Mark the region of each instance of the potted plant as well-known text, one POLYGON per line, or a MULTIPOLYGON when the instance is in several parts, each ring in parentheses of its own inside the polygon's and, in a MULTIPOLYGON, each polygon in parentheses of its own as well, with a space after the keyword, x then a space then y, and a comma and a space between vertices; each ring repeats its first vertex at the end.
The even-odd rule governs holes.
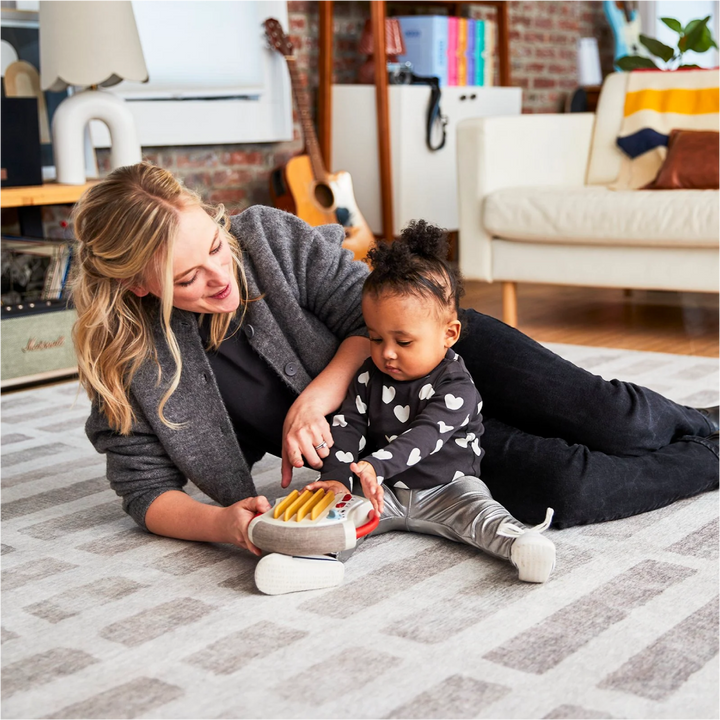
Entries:
POLYGON ((659 69, 674 70, 682 68, 698 68, 693 64, 683 64, 683 55, 689 51, 703 53, 714 47, 718 47, 707 24, 712 16, 708 16, 703 19, 692 20, 684 27, 679 21, 673 18, 661 18, 662 22, 679 35, 676 48, 668 46, 656 39, 642 34, 639 35, 639 41, 651 54, 665 63, 665 68, 661 67, 651 58, 638 55, 629 55, 619 58, 615 64, 621 69, 627 71, 642 69, 659 69))

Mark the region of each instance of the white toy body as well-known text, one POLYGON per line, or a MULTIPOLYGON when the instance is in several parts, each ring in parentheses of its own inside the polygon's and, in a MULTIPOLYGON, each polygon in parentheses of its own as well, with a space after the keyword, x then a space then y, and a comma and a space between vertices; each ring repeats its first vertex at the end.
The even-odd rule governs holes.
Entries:
POLYGON ((278 499, 272 509, 252 520, 249 527, 249 540, 264 551, 294 555, 323 554, 337 552, 355 547, 358 537, 368 533, 377 526, 377 518, 369 519, 372 508, 370 501, 349 492, 339 495, 319 489, 314 494, 307 490, 300 496, 296 490, 286 497, 278 499))

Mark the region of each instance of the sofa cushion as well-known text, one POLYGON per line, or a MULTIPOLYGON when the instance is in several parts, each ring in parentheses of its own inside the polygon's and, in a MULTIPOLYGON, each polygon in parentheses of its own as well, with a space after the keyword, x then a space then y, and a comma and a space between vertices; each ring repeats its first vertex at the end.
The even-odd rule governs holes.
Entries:
POLYGON ((494 236, 509 239, 550 243, 575 242, 600 245, 717 247, 720 216, 720 192, 712 190, 653 190, 613 191, 601 186, 555 186, 551 187, 514 187, 495 191, 484 198, 483 217, 486 230, 494 236))

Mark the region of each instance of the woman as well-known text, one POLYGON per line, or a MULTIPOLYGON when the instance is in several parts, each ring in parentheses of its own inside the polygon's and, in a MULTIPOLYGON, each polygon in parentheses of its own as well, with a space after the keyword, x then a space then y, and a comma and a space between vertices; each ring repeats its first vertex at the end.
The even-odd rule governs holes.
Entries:
MULTIPOLYGON (((154 533, 191 540, 230 542, 260 554, 247 539, 247 526, 254 513, 270 508, 266 498, 256 497, 250 468, 266 451, 282 456, 282 488, 289 484, 293 467, 320 467, 333 442, 325 417, 339 406, 354 372, 370 354, 361 314, 361 288, 368 269, 340 247, 344 235, 340 226, 311 227, 292 215, 257 205, 228 220, 221 208, 214 213, 166 171, 145 163, 118 169, 87 192, 75 208, 75 231, 78 242, 78 268, 72 295, 79 314, 74 333, 81 380, 94 405, 86 430, 97 451, 107 454, 107 477, 135 522, 154 533), (221 507, 196 502, 181 490, 189 478, 221 507)), ((485 419, 483 477, 496 499, 527 524, 541 522, 548 506, 554 507, 557 527, 616 519, 655 508, 718 486, 717 416, 676 404, 647 389, 617 381, 607 382, 578 368, 503 323, 470 310, 463 319, 466 332, 457 345, 483 399, 485 419)))

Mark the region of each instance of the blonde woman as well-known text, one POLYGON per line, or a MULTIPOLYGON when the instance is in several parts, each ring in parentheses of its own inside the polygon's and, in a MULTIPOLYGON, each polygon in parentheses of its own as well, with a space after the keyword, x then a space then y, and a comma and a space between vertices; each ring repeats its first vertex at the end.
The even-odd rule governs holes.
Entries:
MULTIPOLYGON (((248 541, 247 526, 254 513, 270 508, 266 498, 256 496, 251 467, 266 452, 282 457, 282 488, 289 485, 293 468, 306 464, 319 469, 334 443, 325 417, 339 407, 354 373, 371 353, 361 313, 361 292, 368 269, 340 247, 344 236, 341 226, 311 227, 292 215, 263 206, 252 207, 229 220, 222 210, 209 208, 165 170, 143 163, 118 169, 88 191, 77 205, 73 224, 78 242, 78 266, 72 292, 79 316, 74 331, 81 381, 94 405, 85 430, 98 451, 107 454, 107 476, 127 512, 142 527, 157 534, 190 540, 230 542, 260 554, 248 541), (183 491, 188 478, 218 505, 197 502, 183 491)), ((461 316, 464 334, 457 345, 484 401, 483 478, 497 500, 528 525, 541 522, 548 506, 554 507, 556 527, 616 519, 658 507, 718 486, 717 408, 702 411, 680 406, 647 389, 590 375, 497 320, 471 310, 461 316)), ((264 565, 280 572, 279 591, 334 585, 342 576, 341 563, 288 557, 288 565, 264 565)), ((379 531, 397 527, 396 519, 382 516, 379 531)))

